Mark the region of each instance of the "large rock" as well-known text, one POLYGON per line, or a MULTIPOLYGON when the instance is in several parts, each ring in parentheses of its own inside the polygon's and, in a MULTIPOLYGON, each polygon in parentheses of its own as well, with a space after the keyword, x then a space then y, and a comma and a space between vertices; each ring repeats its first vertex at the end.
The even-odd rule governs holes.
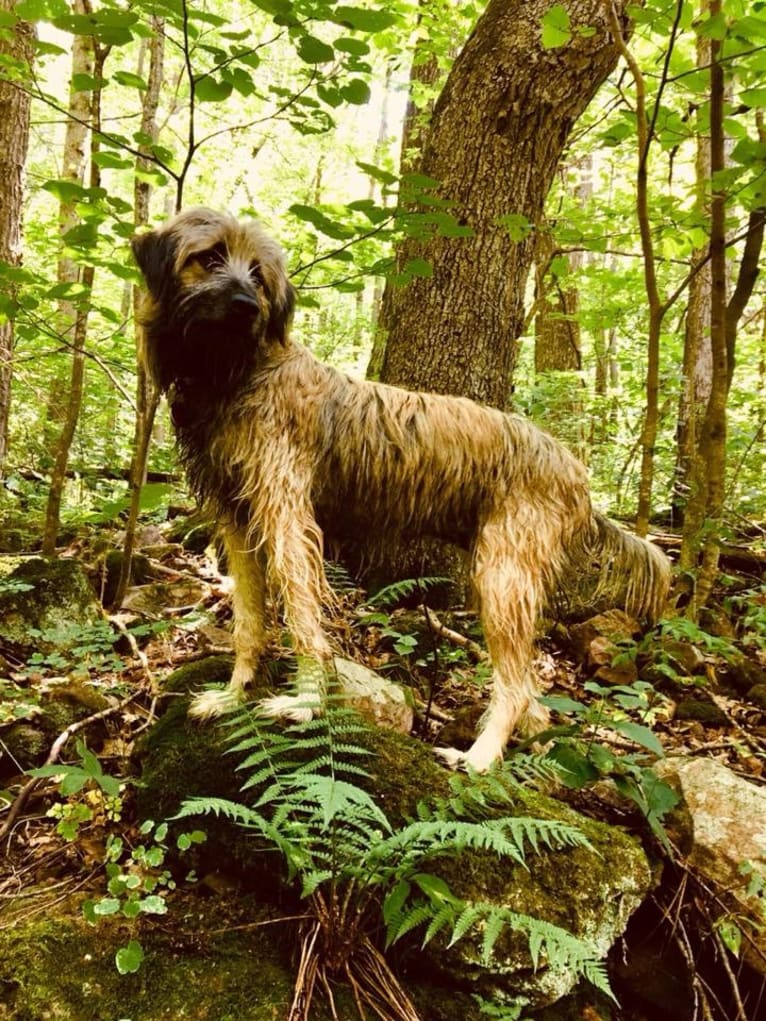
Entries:
POLYGON ((676 831, 687 865, 716 890, 739 924, 748 919, 748 939, 743 940, 742 948, 749 963, 766 976, 766 930, 764 926, 762 894, 747 892, 752 880, 763 889, 766 882, 766 790, 749 782, 714 760, 672 757, 656 763, 657 772, 680 792, 682 801, 674 812, 671 824, 676 831))
MULTIPOLYGON (((530 850, 526 868, 488 852, 472 852, 425 866, 443 876, 456 894, 467 899, 489 901, 517 912, 546 920, 580 937, 602 958, 623 931, 629 917, 653 885, 649 865, 639 843, 620 830, 586 818, 547 796, 520 787, 514 794, 510 814, 565 822, 580 829, 591 846, 535 854, 530 850)), ((155 819, 173 815, 186 797, 197 795, 242 798, 238 791, 243 779, 230 755, 224 754, 226 727, 214 724, 201 725, 187 718, 185 698, 177 700, 146 738, 142 751, 143 775, 137 793, 140 813, 155 819)), ((542 959, 535 970, 524 937, 502 937, 490 965, 481 963, 481 934, 461 940, 452 949, 436 942, 409 968, 408 977, 427 972, 445 989, 469 988, 496 1002, 521 1001, 535 1007, 556 1001, 572 990, 577 978, 568 968, 554 968, 542 959)), ((361 780, 395 827, 416 816, 419 802, 430 803, 451 797, 450 774, 435 761, 430 747, 390 730, 372 729, 363 740, 370 751, 369 779, 361 780)), ((193 865, 202 875, 207 870, 232 871, 266 898, 287 897, 283 864, 261 849, 252 836, 224 819, 207 816, 198 823, 208 834, 208 841, 195 850, 193 865)), ((204 669, 196 663, 172 686, 192 689, 203 680, 204 669)))
POLYGON ((6 571, 1 571, 3 583, 0 593, 0 646, 6 646, 19 655, 27 655, 34 651, 45 652, 68 647, 81 639, 80 631, 103 619, 103 611, 81 565, 73 559, 49 559, 35 556, 22 558, 4 558, 6 571))

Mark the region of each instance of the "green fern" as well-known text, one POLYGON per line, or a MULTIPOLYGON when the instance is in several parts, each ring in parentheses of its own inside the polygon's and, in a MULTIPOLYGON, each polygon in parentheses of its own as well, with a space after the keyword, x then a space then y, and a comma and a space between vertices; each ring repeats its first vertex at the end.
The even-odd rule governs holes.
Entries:
POLYGON ((415 593, 422 595, 428 589, 436 586, 451 583, 448 577, 433 576, 405 579, 389 584, 367 599, 369 605, 379 607, 389 607, 410 597, 415 593))
POLYGON ((229 754, 239 755, 246 803, 214 798, 192 798, 183 803, 177 818, 208 813, 225 816, 278 849, 284 859, 288 877, 308 903, 306 926, 300 935, 303 956, 321 952, 326 956, 318 964, 324 989, 336 974, 355 977, 360 989, 371 990, 365 1004, 382 1016, 410 1020, 417 1015, 391 973, 385 972, 391 998, 382 1008, 379 993, 383 958, 368 940, 376 912, 387 946, 422 928, 423 945, 440 936, 449 946, 475 932, 481 958, 488 962, 502 934, 513 931, 526 937, 534 967, 568 968, 608 992, 604 969, 594 948, 558 927, 490 903, 468 903, 455 896, 443 878, 428 871, 429 862, 469 851, 487 851, 525 867, 529 853, 590 846, 580 831, 566 823, 515 815, 519 783, 507 770, 451 777, 449 796, 418 804, 415 818, 395 828, 362 783, 368 774, 363 761, 370 754, 359 737, 366 728, 357 716, 331 702, 322 717, 281 729, 248 706, 226 718, 229 754))

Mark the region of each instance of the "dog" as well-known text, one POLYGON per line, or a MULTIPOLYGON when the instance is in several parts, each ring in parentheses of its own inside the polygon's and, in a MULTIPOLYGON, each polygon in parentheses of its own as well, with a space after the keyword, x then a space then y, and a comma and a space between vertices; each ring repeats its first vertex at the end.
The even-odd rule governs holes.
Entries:
POLYGON ((289 335, 296 298, 280 247, 258 224, 205 208, 192 208, 133 240, 132 248, 147 289, 141 315, 143 354, 150 374, 168 398, 180 453, 193 491, 220 526, 233 579, 235 665, 228 689, 198 694, 191 711, 198 716, 212 716, 243 700, 266 643, 266 597, 281 603, 298 659, 298 693, 266 700, 263 711, 297 720, 321 709, 327 679, 332 673, 333 651, 322 624, 322 607, 333 602, 322 559, 325 540, 385 543, 431 535, 467 549, 493 674, 491 697, 476 740, 466 753, 442 749, 446 761, 482 772, 499 760, 512 733, 534 735, 549 725, 531 669, 536 619, 567 573, 596 568, 598 595, 613 597, 635 616, 657 619, 669 589, 670 573, 666 557, 648 542, 623 531, 591 507, 585 468, 556 440, 523 418, 458 397, 416 392, 351 377, 322 363, 289 335))

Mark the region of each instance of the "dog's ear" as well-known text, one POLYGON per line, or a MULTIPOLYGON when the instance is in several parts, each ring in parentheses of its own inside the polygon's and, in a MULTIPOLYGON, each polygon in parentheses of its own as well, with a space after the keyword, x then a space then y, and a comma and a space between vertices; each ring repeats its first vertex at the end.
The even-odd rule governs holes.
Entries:
POLYGON ((134 236, 131 241, 131 246, 135 260, 142 273, 151 296, 157 301, 161 300, 166 289, 174 279, 175 244, 170 234, 158 231, 153 231, 134 236))
POLYGON ((284 294, 273 301, 268 325, 267 334, 270 339, 278 340, 283 346, 287 344, 289 329, 294 313, 297 293, 293 285, 286 281, 284 294))

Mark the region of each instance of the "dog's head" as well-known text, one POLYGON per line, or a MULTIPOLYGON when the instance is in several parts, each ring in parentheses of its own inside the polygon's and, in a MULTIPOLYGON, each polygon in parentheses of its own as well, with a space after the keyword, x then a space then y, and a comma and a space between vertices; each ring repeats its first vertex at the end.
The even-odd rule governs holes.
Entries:
POLYGON ((131 248, 147 285, 148 297, 144 312, 150 367, 163 390, 183 378, 198 378, 203 383, 207 374, 231 376, 249 364, 258 345, 266 341, 286 345, 295 302, 295 292, 287 277, 281 248, 254 221, 240 222, 228 214, 201 207, 183 211, 156 230, 134 237, 131 248))

